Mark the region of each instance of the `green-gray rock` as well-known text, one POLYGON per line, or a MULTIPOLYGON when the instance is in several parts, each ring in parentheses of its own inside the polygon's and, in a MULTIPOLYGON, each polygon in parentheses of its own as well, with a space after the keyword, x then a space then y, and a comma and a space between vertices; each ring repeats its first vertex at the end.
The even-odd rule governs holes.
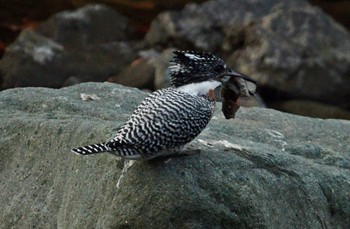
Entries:
POLYGON ((218 108, 213 119, 206 129, 189 147, 201 150, 198 155, 164 158, 148 161, 125 162, 110 154, 100 154, 92 156, 79 156, 70 152, 71 148, 91 143, 96 143, 111 138, 146 94, 138 90, 107 83, 87 83, 61 89, 36 88, 12 89, 0 92, 0 200, 0 228, 288 228, 350 228, 350 121, 325 120, 302 117, 260 108, 240 108, 235 120, 225 120, 218 108), (93 95, 94 100, 82 101, 80 93, 93 95))

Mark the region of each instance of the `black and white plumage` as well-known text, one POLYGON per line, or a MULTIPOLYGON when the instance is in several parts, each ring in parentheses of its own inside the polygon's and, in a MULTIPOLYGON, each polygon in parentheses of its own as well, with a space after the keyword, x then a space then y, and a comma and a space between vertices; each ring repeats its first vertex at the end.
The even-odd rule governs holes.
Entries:
POLYGON ((169 68, 171 73, 172 81, 171 87, 156 91, 148 96, 144 100, 133 113, 130 118, 121 128, 113 139, 106 142, 77 148, 72 150, 73 152, 84 155, 93 154, 103 152, 108 152, 127 159, 137 160, 138 159, 150 159, 161 156, 177 153, 183 146, 191 141, 200 134, 209 122, 213 114, 215 106, 215 98, 212 91, 233 76, 244 78, 245 76, 226 67, 225 63, 220 59, 211 54, 191 51, 175 51, 173 59, 169 68))

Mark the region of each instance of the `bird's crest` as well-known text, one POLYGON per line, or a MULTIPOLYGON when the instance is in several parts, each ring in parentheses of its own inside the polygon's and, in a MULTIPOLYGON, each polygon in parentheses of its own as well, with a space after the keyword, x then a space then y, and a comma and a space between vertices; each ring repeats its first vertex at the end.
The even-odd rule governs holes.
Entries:
POLYGON ((226 66, 223 60, 211 54, 203 52, 189 51, 174 51, 174 57, 170 62, 171 82, 172 86, 179 87, 188 84, 192 83, 196 83, 210 80, 214 80, 216 76, 220 74, 226 70, 226 66))

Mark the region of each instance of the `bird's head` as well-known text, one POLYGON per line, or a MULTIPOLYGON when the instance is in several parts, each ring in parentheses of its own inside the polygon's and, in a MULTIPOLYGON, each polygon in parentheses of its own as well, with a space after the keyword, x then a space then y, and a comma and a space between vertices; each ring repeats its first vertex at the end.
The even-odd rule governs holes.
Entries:
POLYGON ((225 62, 221 59, 209 53, 192 51, 174 51, 174 56, 170 64, 171 82, 172 86, 177 87, 177 88, 192 84, 196 84, 208 82, 208 83, 212 82, 212 85, 217 86, 227 83, 232 77, 237 77, 249 82, 256 84, 256 82, 248 77, 239 72, 233 70, 226 66, 225 62))

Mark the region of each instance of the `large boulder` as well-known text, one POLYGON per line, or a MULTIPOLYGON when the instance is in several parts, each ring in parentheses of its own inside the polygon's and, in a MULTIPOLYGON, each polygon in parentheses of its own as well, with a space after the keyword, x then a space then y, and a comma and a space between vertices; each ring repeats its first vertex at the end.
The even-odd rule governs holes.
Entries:
POLYGON ((108 83, 86 83, 60 89, 35 88, 11 89, 0 92, 0 197, 1 201, 0 220, 2 228, 232 228, 350 228, 350 160, 349 155, 350 121, 312 119, 260 108, 241 108, 234 120, 225 120, 218 107, 211 122, 201 135, 189 145, 189 149, 200 149, 200 154, 189 156, 162 158, 151 161, 123 161, 110 154, 102 154, 84 157, 71 153, 69 149, 85 144, 99 142, 111 138, 146 94, 138 90, 108 83))
POLYGON ((249 0, 232 1, 228 0, 214 0, 199 4, 189 4, 181 11, 164 12, 155 19, 146 37, 146 42, 152 47, 173 45, 182 48, 199 49, 219 53, 227 60, 228 64, 253 77, 259 81, 261 93, 266 100, 297 99, 306 99, 326 103, 344 108, 350 109, 350 93, 348 85, 350 85, 350 36, 349 32, 318 8, 303 0, 294 1, 274 0, 263 1, 249 0))
POLYGON ((248 25, 265 16, 270 14, 276 10, 292 8, 292 9, 310 7, 307 1, 301 0, 296 1, 268 0, 263 2, 252 0, 240 0, 236 1, 222 0, 213 0, 200 4, 187 4, 184 9, 180 11, 167 11, 162 13, 152 22, 151 27, 145 38, 147 43, 151 45, 166 45, 173 44, 179 47, 184 47, 188 46, 209 51, 216 51, 224 48, 228 51, 236 47, 228 47, 224 43, 226 35, 230 35, 231 30, 235 28, 240 28, 248 25))
POLYGON ((74 11, 66 11, 55 14, 42 24, 36 30, 24 30, 12 44, 7 47, 4 55, 0 62, 0 89, 16 87, 37 86, 41 86, 57 88, 79 82, 90 81, 105 81, 111 76, 118 74, 124 67, 132 61, 135 56, 135 52, 127 37, 128 21, 125 17, 119 14, 106 6, 100 5, 88 5, 74 11))

